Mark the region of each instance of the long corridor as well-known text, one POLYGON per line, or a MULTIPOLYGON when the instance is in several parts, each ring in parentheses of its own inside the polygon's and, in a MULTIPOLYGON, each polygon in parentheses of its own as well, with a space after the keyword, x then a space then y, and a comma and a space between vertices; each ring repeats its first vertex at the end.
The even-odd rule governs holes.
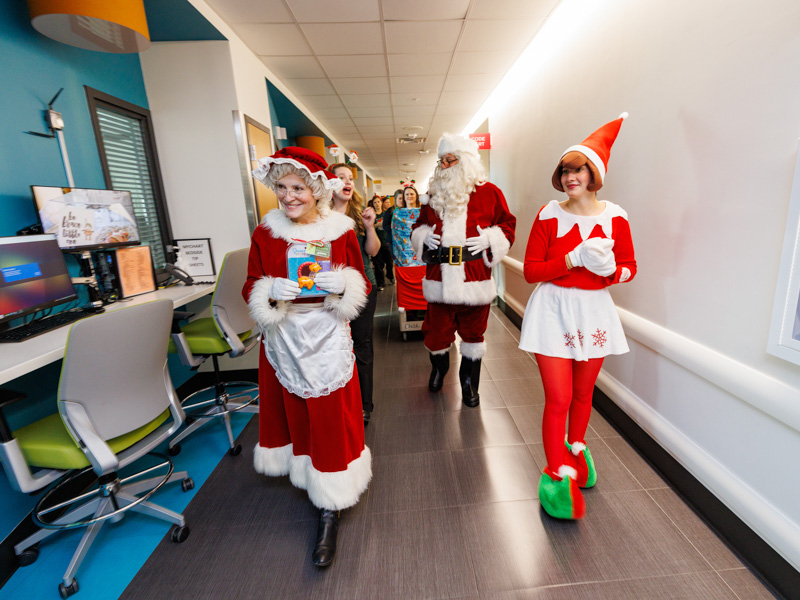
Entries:
POLYGON ((185 511, 193 533, 184 545, 163 540, 121 597, 127 600, 159 598, 182 599, 258 598, 385 599, 457 598, 494 600, 627 599, 758 599, 774 597, 601 415, 593 413, 587 438, 598 468, 599 484, 586 492, 587 517, 578 522, 560 522, 547 517, 537 501, 537 484, 544 462, 540 428, 544 399, 534 358, 517 348, 518 329, 493 306, 486 338, 488 347, 481 377, 479 409, 462 408, 457 373, 459 354, 451 349, 451 366, 443 391, 433 395, 426 390, 430 364, 419 333, 402 340, 391 286, 380 293, 375 328, 375 412, 365 434, 373 455, 374 480, 358 505, 343 513, 336 562, 325 571, 311 565, 317 513, 303 492, 293 488, 287 478, 268 479, 253 472, 251 451, 257 440, 256 418, 248 424, 238 440, 246 447, 239 458, 226 455, 185 511))

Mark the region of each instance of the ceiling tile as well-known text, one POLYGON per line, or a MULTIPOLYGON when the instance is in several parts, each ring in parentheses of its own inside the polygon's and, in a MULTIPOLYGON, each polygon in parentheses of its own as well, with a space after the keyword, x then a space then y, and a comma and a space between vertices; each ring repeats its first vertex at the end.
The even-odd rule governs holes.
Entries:
POLYGON ((335 133, 338 135, 348 135, 350 136, 359 134, 361 132, 354 126, 337 126, 335 133))
POLYGON ((546 18, 561 0, 473 0, 473 5, 469 18, 482 19, 506 19, 510 16, 521 19, 546 18))
POLYGON ((511 66, 520 53, 517 49, 509 51, 471 52, 456 52, 453 61, 450 71, 450 75, 459 74, 486 73, 500 73, 504 74, 511 66))
POLYGON ((326 124, 332 127, 340 126, 351 127, 355 126, 350 118, 329 118, 324 120, 326 124))
POLYGON ((207 4, 228 24, 247 23, 294 23, 291 14, 286 10, 283 0, 260 0, 256 3, 251 0, 206 0, 207 4))
POLYGON ((382 54, 384 51, 382 30, 378 23, 358 23, 352 24, 336 23, 302 24, 301 29, 306 35, 315 53, 321 56, 328 55, 345 54, 349 55, 358 54, 382 54))
POLYGON ((471 0, 450 0, 435 2, 428 0, 382 0, 383 8, 383 16, 386 21, 422 21, 456 19, 464 19, 471 0))
POLYGON ((359 78, 351 77, 349 78, 338 78, 332 79, 334 85, 340 94, 371 94, 386 93, 390 90, 387 77, 369 77, 359 78))
POLYGON ((426 105, 424 106, 396 106, 393 110, 395 116, 411 116, 428 119, 433 116, 436 107, 432 105, 426 105))
POLYGON ((395 106, 413 106, 434 105, 438 103, 440 94, 439 92, 417 93, 413 92, 403 93, 396 93, 396 91, 392 95, 392 104, 395 106))
POLYGON ((452 52, 445 52, 443 53, 411 54, 389 54, 388 57, 390 75, 395 76, 432 75, 443 75, 447 73, 451 62, 452 52))
POLYGON ((391 77, 392 93, 399 93, 415 91, 422 93, 426 92, 430 93, 441 92, 444 82, 444 76, 412 76, 410 77, 391 77))
POLYGON ((380 106, 390 106, 391 104, 389 94, 342 94, 341 99, 347 107, 380 106))
POLYGON ((367 126, 388 125, 392 125, 393 121, 391 117, 361 117, 359 118, 353 118, 353 120, 358 127, 367 126))
POLYGON ((299 98, 307 108, 334 108, 343 106, 337 95, 319 95, 317 96, 303 96, 299 98))
POLYGON ((390 124, 391 125, 377 125, 359 126, 359 130, 365 137, 372 134, 394 134, 394 126, 390 124))
POLYGON ((315 95, 324 95, 334 93, 334 90, 327 79, 320 79, 297 79, 285 80, 284 82, 297 96, 306 95, 312 96, 315 95))
POLYGON ((301 23, 325 23, 342 22, 351 23, 369 21, 378 21, 380 17, 379 6, 375 0, 348 0, 344 2, 322 2, 311 0, 286 0, 297 21, 301 23))
POLYGON ((473 113, 478 111, 477 110, 488 95, 490 91, 472 91, 466 92, 444 91, 442 95, 439 106, 440 109, 452 108, 471 109, 473 113))
POLYGON ((281 79, 304 78, 324 78, 325 74, 314 56, 261 56, 260 59, 271 71, 281 79))
POLYGON ((319 108, 314 110, 314 114, 323 119, 334 118, 348 118, 349 116, 347 110, 342 107, 340 108, 319 108))
POLYGON ((464 33, 461 38, 458 49, 460 51, 492 51, 515 50, 520 51, 527 46, 541 24, 542 20, 470 20, 465 23, 464 33))
POLYGON ((392 117, 392 108, 387 106, 372 106, 370 107, 348 107, 348 110, 351 116, 355 118, 368 117, 392 117))
POLYGON ((292 24, 241 24, 233 27, 235 31, 252 51, 258 55, 275 55, 284 56, 289 55, 300 56, 313 54, 296 25, 292 24))
POLYGON ((328 76, 332 78, 341 77, 362 77, 385 76, 387 74, 384 54, 368 54, 361 55, 320 56, 320 60, 328 76))
POLYGON ((396 127, 419 126, 426 127, 429 123, 432 117, 397 116, 395 116, 394 121, 396 127))
POLYGON ((463 22, 459 20, 451 21, 399 22, 385 22, 387 50, 389 54, 399 54, 403 53, 418 54, 445 52, 453 52, 461 31, 463 22))
POLYGON ((496 85, 502 77, 502 73, 490 73, 488 74, 452 75, 448 77, 445 83, 444 90, 448 92, 487 91, 491 91, 496 85))

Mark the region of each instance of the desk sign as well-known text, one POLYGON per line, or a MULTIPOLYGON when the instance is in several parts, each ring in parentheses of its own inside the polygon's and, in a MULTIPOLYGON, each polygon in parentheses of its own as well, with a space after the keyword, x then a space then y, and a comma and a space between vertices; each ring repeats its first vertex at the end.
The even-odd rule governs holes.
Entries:
POLYGON ((174 240, 175 249, 178 253, 178 261, 176 265, 192 277, 212 276, 216 274, 210 244, 210 238, 203 238, 199 239, 188 239, 174 240))

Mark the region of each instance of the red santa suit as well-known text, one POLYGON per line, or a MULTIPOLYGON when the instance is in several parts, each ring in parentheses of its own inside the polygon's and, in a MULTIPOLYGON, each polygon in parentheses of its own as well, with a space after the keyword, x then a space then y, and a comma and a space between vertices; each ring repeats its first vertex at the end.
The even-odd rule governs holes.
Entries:
POLYGON ((318 508, 336 511, 354 505, 371 480, 371 453, 365 445, 360 390, 355 368, 349 322, 359 314, 370 288, 364 272, 360 249, 353 228, 353 221, 343 214, 331 212, 312 224, 294 224, 280 209, 268 213, 253 235, 243 295, 262 331, 264 347, 259 359, 260 425, 259 443, 255 451, 255 467, 258 472, 271 476, 288 475, 296 487, 307 490, 310 499, 318 508), (271 300, 269 295, 274 278, 287 278, 287 250, 292 243, 316 241, 331 243, 331 269, 340 271, 347 278, 344 294, 329 294, 323 298, 299 298, 292 302, 271 300))
POLYGON ((502 260, 514 242, 516 219, 510 212, 503 194, 495 184, 486 182, 476 186, 470 195, 466 210, 444 209, 440 214, 425 201, 412 232, 412 244, 418 257, 423 255, 425 237, 432 231, 441 235, 441 247, 461 247, 465 257, 468 251, 465 245, 466 239, 480 235, 479 226, 489 239, 489 248, 483 251, 480 259, 456 264, 443 263, 428 264, 423 282, 423 292, 429 306, 423 327, 426 347, 433 353, 444 351, 453 343, 456 330, 462 340, 461 354, 477 360, 483 356, 485 347, 483 335, 486 329, 490 305, 496 297, 496 286, 491 276, 491 268, 502 260))

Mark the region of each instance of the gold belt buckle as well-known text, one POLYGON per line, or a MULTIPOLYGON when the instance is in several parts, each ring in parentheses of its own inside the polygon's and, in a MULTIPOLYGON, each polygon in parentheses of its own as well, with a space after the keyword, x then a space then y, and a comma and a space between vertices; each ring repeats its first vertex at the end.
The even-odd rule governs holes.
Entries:
POLYGON ((462 264, 462 246, 449 246, 449 264, 452 265, 457 266, 462 264), (453 254, 454 256, 454 250, 457 250, 457 259, 454 259, 453 254))

